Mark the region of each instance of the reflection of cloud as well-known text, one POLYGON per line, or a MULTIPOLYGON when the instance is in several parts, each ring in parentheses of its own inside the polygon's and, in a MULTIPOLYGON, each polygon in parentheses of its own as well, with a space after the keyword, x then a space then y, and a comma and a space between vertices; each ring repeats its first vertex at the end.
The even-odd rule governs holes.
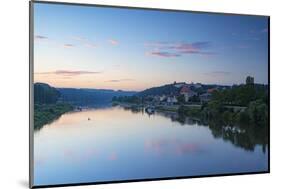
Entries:
POLYGON ((182 42, 176 43, 162 42, 146 43, 145 46, 155 49, 152 52, 151 50, 149 54, 161 57, 167 57, 165 58, 172 57, 177 57, 181 56, 185 54, 190 54, 209 55, 215 55, 216 53, 208 51, 205 50, 211 47, 211 43, 207 41, 201 41, 192 43, 182 42))
POLYGON ((120 43, 118 41, 113 39, 109 39, 108 42, 113 45, 118 45, 120 43))
POLYGON ((134 79, 114 79, 112 80, 108 80, 105 82, 117 82, 130 81, 134 81, 134 79))
POLYGON ((238 48, 242 49, 246 49, 251 48, 247 45, 239 45, 238 48))
POLYGON ((268 28, 265 28, 261 30, 261 33, 267 33, 268 32, 268 28))
POLYGON ((180 155, 188 153, 194 153, 192 152, 202 151, 198 149, 198 145, 194 144, 184 143, 185 144, 177 145, 176 150, 177 154, 180 155))
POLYGON ((202 149, 200 145, 196 143, 191 143, 176 139, 155 139, 153 140, 146 140, 145 143, 145 150, 148 151, 152 152, 157 154, 170 153, 181 155, 188 153, 195 153, 202 152, 202 149))
POLYGON ((88 74, 98 74, 103 72, 93 71, 79 71, 63 70, 56 70, 58 71, 48 72, 39 72, 34 74, 54 74, 58 75, 71 76, 83 75, 88 74))
POLYGON ((97 156, 98 154, 96 150, 94 149, 90 149, 86 150, 83 152, 77 152, 70 149, 65 149, 67 150, 63 151, 63 156, 67 159, 72 160, 70 161, 77 162, 86 161, 91 159, 97 156))
POLYGON ((112 152, 108 157, 108 159, 112 161, 117 160, 117 154, 114 152, 112 152))
POLYGON ((214 77, 221 76, 227 76, 231 74, 231 72, 225 71, 214 71, 212 72, 208 72, 204 74, 214 77))

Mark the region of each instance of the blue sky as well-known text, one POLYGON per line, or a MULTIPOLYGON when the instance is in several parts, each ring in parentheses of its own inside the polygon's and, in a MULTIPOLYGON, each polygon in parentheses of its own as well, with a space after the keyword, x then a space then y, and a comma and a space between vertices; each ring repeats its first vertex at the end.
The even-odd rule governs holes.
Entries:
POLYGON ((96 88, 101 88, 131 90, 140 90, 177 81, 194 82, 213 84, 224 84, 228 85, 244 83, 247 75, 254 76, 257 83, 268 83, 268 34, 266 17, 210 14, 131 9, 73 6, 35 3, 34 25, 35 49, 34 65, 35 73, 35 82, 45 82, 57 87, 96 88))

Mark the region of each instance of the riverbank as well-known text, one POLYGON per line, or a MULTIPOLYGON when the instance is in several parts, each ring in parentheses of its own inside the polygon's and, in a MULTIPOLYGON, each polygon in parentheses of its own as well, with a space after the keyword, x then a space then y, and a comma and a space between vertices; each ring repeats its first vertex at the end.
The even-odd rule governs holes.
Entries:
POLYGON ((49 123, 60 117, 63 114, 70 111, 74 110, 74 108, 72 105, 65 103, 56 103, 54 104, 35 104, 34 107, 34 129, 37 130, 43 127, 44 125, 49 123))

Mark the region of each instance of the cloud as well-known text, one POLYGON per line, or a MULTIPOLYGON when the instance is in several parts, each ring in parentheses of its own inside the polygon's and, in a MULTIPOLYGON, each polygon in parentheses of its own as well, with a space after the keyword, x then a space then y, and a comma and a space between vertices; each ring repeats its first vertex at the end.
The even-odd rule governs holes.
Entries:
POLYGON ((64 44, 63 47, 67 48, 71 48, 75 46, 72 44, 64 44))
POLYGON ((208 72, 204 74, 214 77, 227 76, 231 74, 231 72, 225 71, 211 71, 213 72, 208 72))
POLYGON ((48 39, 48 37, 41 35, 35 35, 35 39, 48 39))
POLYGON ((70 76, 75 76, 89 74, 99 74, 103 72, 93 71, 78 71, 62 70, 55 70, 57 71, 49 72, 39 72, 34 74, 53 74, 57 75, 70 76))
POLYGON ((83 45, 87 47, 93 48, 97 46, 96 44, 95 44, 90 40, 86 38, 77 36, 74 36, 71 38, 79 42, 83 45))
POLYGON ((262 29, 254 29, 250 30, 250 33, 255 35, 259 35, 264 33, 268 33, 268 28, 266 27, 262 29))
POLYGON ((182 55, 175 53, 164 52, 158 51, 155 51, 148 53, 153 56, 166 57, 178 57, 182 55))
POLYGON ((238 45, 238 48, 243 49, 247 49, 251 47, 248 45, 238 45))
POLYGON ((118 41, 113 39, 109 39, 108 42, 113 45, 118 45, 120 43, 118 41))
POLYGON ((134 79, 114 79, 112 80, 108 80, 105 82, 117 82, 130 81, 134 81, 134 79))
POLYGON ((215 55, 216 53, 209 51, 206 50, 211 47, 211 42, 207 41, 199 41, 197 42, 192 43, 182 42, 175 43, 163 42, 159 42, 147 43, 144 45, 150 48, 153 48, 148 54, 156 56, 168 58, 171 57, 179 57, 186 54, 190 54, 207 55, 215 55))
POLYGON ((112 152, 108 157, 109 160, 114 161, 118 159, 116 158, 118 158, 116 153, 114 152, 112 152))

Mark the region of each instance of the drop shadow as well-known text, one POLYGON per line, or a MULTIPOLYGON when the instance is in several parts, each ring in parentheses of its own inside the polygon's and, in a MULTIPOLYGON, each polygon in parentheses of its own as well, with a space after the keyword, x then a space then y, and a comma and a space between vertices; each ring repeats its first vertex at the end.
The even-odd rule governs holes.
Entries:
POLYGON ((20 180, 22 181, 18 181, 19 185, 23 186, 21 187, 29 188, 29 182, 26 180, 20 180))

